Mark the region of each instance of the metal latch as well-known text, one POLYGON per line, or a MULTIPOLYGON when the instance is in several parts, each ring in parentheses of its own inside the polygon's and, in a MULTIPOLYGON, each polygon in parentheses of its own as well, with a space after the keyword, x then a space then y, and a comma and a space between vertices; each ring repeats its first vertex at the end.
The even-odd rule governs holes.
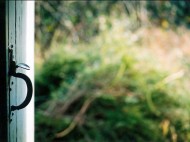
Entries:
POLYGON ((11 105, 10 110, 11 111, 19 110, 25 108, 30 102, 32 97, 33 91, 32 83, 29 77, 26 75, 22 73, 17 73, 16 70, 18 68, 22 68, 28 70, 30 70, 30 68, 27 64, 21 63, 20 63, 16 65, 16 61, 13 60, 13 47, 11 44, 11 48, 8 49, 9 55, 9 86, 10 84, 10 78, 11 76, 22 79, 26 82, 27 90, 27 94, 25 99, 21 104, 17 106, 13 105, 11 105))

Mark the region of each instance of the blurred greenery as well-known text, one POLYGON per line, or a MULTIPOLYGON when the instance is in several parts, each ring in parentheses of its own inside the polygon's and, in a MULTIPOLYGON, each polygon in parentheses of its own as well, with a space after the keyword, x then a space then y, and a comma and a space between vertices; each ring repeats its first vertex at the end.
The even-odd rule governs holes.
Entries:
MULTIPOLYGON (((58 142, 105 142, 109 141, 120 142, 186 142, 190 141, 190 110, 188 85, 189 75, 183 78, 183 69, 188 72, 189 64, 188 60, 184 65, 182 71, 171 70, 174 65, 168 70, 162 67, 158 69, 159 62, 154 55, 148 54, 150 49, 144 42, 148 34, 144 32, 141 36, 139 31, 149 29, 146 19, 149 20, 153 19, 152 26, 165 34, 174 27, 188 25, 187 15, 188 7, 185 1, 178 2, 168 1, 153 2, 125 1, 83 1, 79 2, 73 1, 38 1, 36 4, 36 48, 35 95, 36 111, 35 119, 36 127, 35 141, 58 142), (168 19, 168 10, 173 14, 173 18, 168 19), (147 17, 138 12, 147 11, 148 13, 147 17), (168 23, 164 25, 162 20, 167 20, 168 23), (181 16, 182 19, 178 22, 175 21, 181 16), (139 27, 138 19, 141 23, 139 27), (146 23, 143 27, 143 22, 146 23)), ((159 39, 164 37, 159 31, 159 39)), ((156 40, 158 43, 162 41, 156 40)))
POLYGON ((166 27, 171 26, 186 25, 184 26, 190 27, 190 4, 188 1, 184 0, 177 1, 169 0, 171 1, 166 1, 148 2, 147 4, 147 8, 150 13, 151 17, 151 20, 153 20, 158 24, 166 27))
POLYGON ((102 1, 101 3, 98 1, 79 1, 81 2, 73 1, 51 1, 47 2, 45 1, 41 1, 37 3, 36 10, 36 26, 39 30, 36 31, 36 39, 39 40, 42 45, 42 49, 47 49, 53 39, 53 37, 56 33, 57 29, 62 34, 56 38, 60 39, 61 41, 65 38, 71 37, 74 42, 76 42, 80 39, 87 41, 94 35, 95 35, 99 32, 98 17, 99 16, 103 14, 108 15, 112 12, 113 6, 117 1, 102 1), (43 33, 47 33, 46 34, 42 36, 43 33))

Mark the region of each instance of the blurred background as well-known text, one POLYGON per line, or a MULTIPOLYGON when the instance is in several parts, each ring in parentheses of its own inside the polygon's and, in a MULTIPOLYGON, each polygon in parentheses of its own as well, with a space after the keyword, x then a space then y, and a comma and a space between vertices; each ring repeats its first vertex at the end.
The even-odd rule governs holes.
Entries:
POLYGON ((59 1, 61 0, 47 1, 36 1, 35 34, 35 115, 35 141, 38 142, 146 142, 190 142, 190 137, 190 41, 190 3, 184 0, 176 1, 97 1, 59 1))

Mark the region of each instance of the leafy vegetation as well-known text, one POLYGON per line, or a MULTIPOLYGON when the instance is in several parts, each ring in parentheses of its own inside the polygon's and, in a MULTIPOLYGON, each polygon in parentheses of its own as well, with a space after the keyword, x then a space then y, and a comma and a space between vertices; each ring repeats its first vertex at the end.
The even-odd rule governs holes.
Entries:
POLYGON ((177 25, 184 25, 188 27, 190 27, 190 15, 188 14, 190 11, 190 3, 187 1, 186 0, 174 1, 170 0, 172 1, 166 1, 148 2, 147 4, 147 8, 150 13, 151 17, 151 19, 155 21, 158 24, 167 28, 170 26, 174 27, 177 25), (170 18, 167 17, 170 16, 170 18))
MULTIPOLYGON (((147 36, 157 34, 159 38, 156 38, 158 45, 163 41, 158 39, 165 37, 169 29, 158 28, 153 25, 154 32, 151 31, 151 27, 143 26, 135 31, 131 28, 134 24, 127 24, 126 19, 134 22, 134 14, 131 18, 128 14, 119 14, 119 10, 123 11, 119 2, 106 3, 102 9, 105 10, 107 6, 112 8, 116 7, 116 12, 106 13, 102 14, 100 9, 100 13, 94 12, 89 19, 87 10, 93 11, 97 11, 100 5, 95 2, 70 3, 64 2, 65 5, 70 4, 74 6, 74 9, 80 8, 87 5, 92 7, 83 10, 85 18, 78 18, 81 20, 87 20, 84 23, 89 20, 95 21, 99 18, 99 32, 92 37, 87 43, 80 39, 77 43, 69 40, 70 36, 65 41, 61 42, 57 40, 53 41, 50 49, 45 52, 45 56, 41 57, 36 60, 36 75, 35 79, 36 89, 36 133, 35 137, 36 141, 57 142, 105 142, 109 141, 120 142, 173 142, 190 141, 190 130, 189 117, 190 111, 188 86, 189 82, 188 67, 188 60, 183 64, 180 62, 172 65, 170 60, 166 57, 169 53, 163 57, 158 57, 157 53, 160 49, 156 49, 147 46, 153 45, 151 36, 146 44, 147 36), (169 60, 169 68, 164 68, 164 63, 168 67, 167 60, 169 60), (147 34, 146 29, 150 30, 147 34)), ((49 3, 52 4, 64 4, 57 1, 49 3)), ((70 17, 74 19, 78 17, 75 15, 70 17)), ((84 25, 80 30, 86 30, 84 25)), ((177 32, 170 35, 172 40, 173 34, 177 34, 177 32)), ((89 25, 91 29, 95 25, 89 25)), ((160 47, 163 51, 165 47, 160 47)), ((66 38, 64 34, 62 38, 66 38)))

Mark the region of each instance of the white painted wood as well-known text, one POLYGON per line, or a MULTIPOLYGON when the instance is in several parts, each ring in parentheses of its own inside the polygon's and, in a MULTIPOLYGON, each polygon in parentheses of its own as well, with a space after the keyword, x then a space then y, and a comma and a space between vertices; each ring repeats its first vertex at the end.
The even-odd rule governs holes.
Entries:
MULTIPOLYGON (((17 1, 8 1, 7 4, 9 16, 7 17, 8 19, 8 45, 13 45, 13 49, 15 58, 17 64, 20 63, 24 63, 30 66, 31 70, 27 71, 23 69, 17 69, 17 73, 18 72, 25 74, 31 79, 33 85, 34 87, 34 1, 21 1, 15 0, 17 1)), ((31 101, 27 107, 23 109, 14 111, 12 116, 12 112, 10 117, 12 120, 9 124, 8 131, 9 139, 8 137, 9 142, 34 142, 34 97, 33 97, 31 101)), ((19 105, 25 100, 27 91, 26 88, 27 87, 25 83, 22 79, 18 79, 13 77, 11 77, 11 81, 14 83, 11 87, 12 91, 10 92, 9 101, 9 106, 14 105, 18 106, 19 105)), ((33 95, 34 96, 34 92, 33 95)))
MULTIPOLYGON (((34 11, 34 1, 28 1, 26 4, 26 32, 26 48, 27 46, 26 55, 26 61, 30 66, 30 72, 27 72, 27 76, 29 76, 32 81, 33 85, 33 89, 35 89, 34 86, 34 16, 35 12, 34 11)), ((34 142, 34 94, 33 92, 33 97, 29 105, 27 106, 26 111, 26 142, 34 142)))

